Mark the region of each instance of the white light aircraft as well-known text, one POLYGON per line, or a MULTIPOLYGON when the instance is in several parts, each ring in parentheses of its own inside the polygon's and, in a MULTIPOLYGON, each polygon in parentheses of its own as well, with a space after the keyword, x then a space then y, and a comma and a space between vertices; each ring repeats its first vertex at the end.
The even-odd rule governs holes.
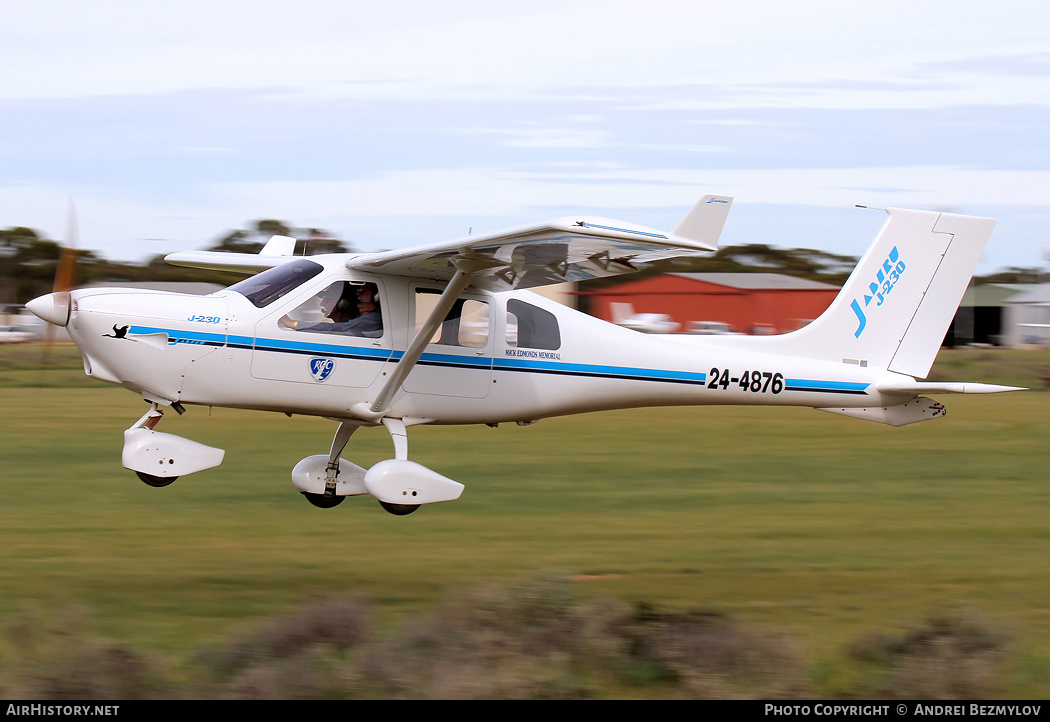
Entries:
POLYGON ((27 308, 50 323, 66 327, 83 354, 86 374, 141 394, 151 408, 124 433, 123 465, 151 486, 166 486, 179 476, 218 466, 225 451, 155 430, 164 406, 183 414, 185 405, 219 406, 326 417, 338 423, 329 452, 304 458, 292 470, 293 485, 318 507, 333 507, 347 496, 371 494, 392 514, 408 514, 420 505, 458 499, 464 486, 408 459, 407 428, 421 424, 529 424, 546 417, 628 407, 723 404, 803 406, 896 426, 944 416, 944 407, 923 393, 998 393, 1015 387, 924 381, 994 225, 994 219, 890 208, 885 225, 825 314, 801 330, 778 336, 651 336, 615 326, 535 295, 527 288, 632 272, 657 260, 715 250, 732 198, 705 195, 671 233, 605 219, 576 217, 404 250, 294 257, 292 238, 276 236, 256 255, 203 252, 174 253, 166 260, 179 265, 259 273, 209 296, 108 288, 57 292, 30 301, 27 308), (365 469, 339 457, 358 428, 384 426, 392 437, 394 457, 365 469))
POLYGON ((674 333, 680 328, 680 324, 672 320, 668 315, 659 313, 635 313, 631 303, 613 302, 609 304, 613 323, 622 327, 642 332, 659 334, 674 333))

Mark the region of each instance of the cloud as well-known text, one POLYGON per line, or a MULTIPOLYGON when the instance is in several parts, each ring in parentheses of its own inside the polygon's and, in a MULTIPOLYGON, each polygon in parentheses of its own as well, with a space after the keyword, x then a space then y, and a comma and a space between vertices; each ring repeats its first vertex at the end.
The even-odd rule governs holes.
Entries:
MULTIPOLYGON (((1048 12, 1042 2, 1007 2, 1008 12, 999 6, 934 1, 921 3, 885 0, 876 14, 865 6, 827 0, 805 3, 772 3, 747 0, 731 4, 682 0, 657 3, 618 0, 508 4, 453 0, 438 6, 418 0, 383 5, 310 0, 296 3, 188 0, 173 7, 102 0, 86 5, 71 0, 40 3, 12 0, 0 6, 6 41, 0 49, 0 98, 61 97, 168 92, 189 89, 283 86, 318 97, 523 97, 557 88, 605 89, 690 84, 732 89, 732 103, 806 94, 814 102, 834 102, 835 90, 855 94, 866 85, 868 96, 879 103, 888 95, 909 103, 918 93, 906 81, 917 66, 932 78, 941 72, 987 74, 974 59, 1029 55, 1029 66, 1039 65, 1048 12)), ((964 83, 970 92, 989 92, 989 87, 964 83)))
POLYGON ((705 192, 718 192, 736 196, 743 203, 846 208, 857 203, 927 208, 942 206, 1039 205, 1046 201, 1042 190, 1050 186, 1050 171, 991 171, 952 167, 878 167, 835 169, 766 169, 756 170, 714 169, 696 170, 662 169, 635 171, 621 169, 591 172, 512 172, 491 168, 394 172, 355 181, 292 183, 279 182, 218 184, 214 188, 214 203, 228 208, 291 209, 308 217, 338 214, 346 217, 387 216, 391 218, 482 215, 499 217, 526 216, 538 209, 572 206, 583 211, 679 207, 687 208, 705 192))
POLYGON ((604 148, 611 146, 610 134, 606 131, 595 129, 586 129, 558 126, 526 127, 509 129, 467 130, 463 132, 472 133, 493 134, 504 138, 501 144, 515 148, 561 148, 565 149, 604 148))
POLYGON ((661 227, 671 223, 705 191, 724 191, 778 219, 797 207, 826 220, 854 203, 995 208, 1010 228, 1010 208, 1046 209, 1050 150, 1050 52, 1045 34, 1050 12, 1045 3, 1008 1, 998 5, 886 0, 874 14, 866 6, 825 0, 803 3, 594 0, 508 4, 479 2, 362 4, 316 0, 288 3, 189 0, 173 7, 102 0, 92 3, 11 1, 1 4, 0 93, 0 222, 58 229, 70 194, 82 211, 85 238, 116 257, 141 256, 139 238, 169 238, 180 247, 199 247, 226 228, 265 216, 359 235, 362 246, 399 245, 461 235, 465 227, 484 222, 490 230, 578 209, 661 227))
POLYGON ((1030 52, 1004 55, 987 55, 921 63, 917 66, 919 70, 931 73, 968 73, 1001 77, 1023 77, 1028 76, 1046 78, 1050 78, 1050 52, 1030 52))

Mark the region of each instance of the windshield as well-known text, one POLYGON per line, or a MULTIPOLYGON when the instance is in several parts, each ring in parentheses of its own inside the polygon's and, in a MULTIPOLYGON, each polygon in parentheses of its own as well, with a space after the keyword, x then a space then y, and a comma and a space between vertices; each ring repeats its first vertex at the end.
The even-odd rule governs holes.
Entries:
POLYGON ((321 265, 309 260, 297 260, 268 270, 232 285, 228 288, 243 295, 257 307, 262 308, 282 297, 308 280, 319 274, 324 269, 321 265))

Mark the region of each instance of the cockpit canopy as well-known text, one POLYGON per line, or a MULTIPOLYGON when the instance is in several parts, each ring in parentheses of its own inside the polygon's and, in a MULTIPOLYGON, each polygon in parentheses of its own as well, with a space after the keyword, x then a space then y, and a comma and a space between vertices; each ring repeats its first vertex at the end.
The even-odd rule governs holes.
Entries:
POLYGON ((272 268, 237 283, 227 288, 243 295, 257 307, 264 308, 322 272, 324 266, 312 261, 301 259, 272 268))

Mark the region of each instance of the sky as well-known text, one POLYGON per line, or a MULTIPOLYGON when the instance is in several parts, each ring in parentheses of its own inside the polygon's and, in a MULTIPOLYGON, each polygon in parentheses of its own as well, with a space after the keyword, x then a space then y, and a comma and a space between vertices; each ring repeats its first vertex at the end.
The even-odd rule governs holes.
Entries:
POLYGON ((202 248, 261 217, 328 231, 362 251, 414 246, 581 212, 669 230, 707 192, 735 197, 721 244, 763 243, 861 256, 886 215, 854 206, 921 208, 991 216, 999 220, 978 272, 1050 262, 1050 3, 1015 1, 754 2, 574 0, 402 2, 219 0, 167 3, 4 0, 0 5, 0 227, 29 226, 112 259, 142 261, 157 254, 202 248), (75 232, 67 224, 71 201, 77 210, 75 232))

